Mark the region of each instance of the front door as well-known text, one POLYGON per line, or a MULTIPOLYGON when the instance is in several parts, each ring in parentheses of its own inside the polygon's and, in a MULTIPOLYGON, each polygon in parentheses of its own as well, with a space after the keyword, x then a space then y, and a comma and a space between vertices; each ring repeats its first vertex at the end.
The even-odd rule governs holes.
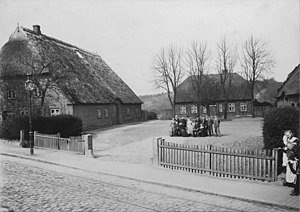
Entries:
POLYGON ((209 106, 210 112, 210 116, 215 116, 216 114, 216 105, 211 105, 209 106))

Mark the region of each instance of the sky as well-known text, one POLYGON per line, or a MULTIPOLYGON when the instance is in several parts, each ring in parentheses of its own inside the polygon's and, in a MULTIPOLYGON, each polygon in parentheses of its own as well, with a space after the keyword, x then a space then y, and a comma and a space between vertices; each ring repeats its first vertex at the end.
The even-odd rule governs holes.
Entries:
MULTIPOLYGON (((271 73, 266 76, 268 78, 273 77, 278 81, 284 81, 289 73, 300 63, 300 29, 299 0, 179 0, 35 0, 0 0, 0 48, 4 45, 19 23, 22 27, 31 28, 36 24, 40 25, 43 34, 65 41, 86 50, 99 54, 105 61, 131 88, 138 95, 152 94, 162 92, 156 89, 152 82, 154 75, 152 65, 154 58, 162 49, 173 45, 184 50, 190 47, 193 41, 206 42, 210 53, 211 60, 209 68, 209 73, 215 73, 216 47, 217 43, 224 37, 231 43, 237 46, 237 53, 241 53, 242 45, 251 34, 255 37, 267 43, 267 49, 274 57, 276 64, 271 73)), ((237 64, 235 72, 241 72, 241 68, 237 64)))

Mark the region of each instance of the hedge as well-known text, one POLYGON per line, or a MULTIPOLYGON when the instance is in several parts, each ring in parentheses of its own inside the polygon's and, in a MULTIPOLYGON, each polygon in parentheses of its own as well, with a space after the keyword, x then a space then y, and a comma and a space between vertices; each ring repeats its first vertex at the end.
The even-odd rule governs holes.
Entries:
POLYGON ((264 118, 263 133, 264 148, 269 149, 275 148, 284 146, 283 145, 283 141, 282 140, 284 133, 285 130, 291 130, 294 134, 294 136, 298 137, 299 135, 299 110, 296 109, 292 107, 289 107, 285 108, 274 108, 267 113, 264 118))
MULTIPOLYGON (((271 149, 279 147, 283 147, 283 140, 282 140, 284 133, 285 130, 291 130, 294 134, 294 136, 298 137, 299 135, 299 110, 296 109, 291 107, 287 107, 289 108, 275 108, 271 110, 265 115, 264 120, 263 131, 263 135, 264 147, 267 149, 271 149)), ((282 162, 282 156, 283 152, 279 150, 278 155, 278 165, 277 170, 279 174, 283 171, 282 162)))
MULTIPOLYGON (((70 136, 80 136, 82 131, 82 121, 80 118, 70 115, 60 115, 56 116, 46 117, 37 116, 32 118, 32 125, 33 131, 37 131, 41 133, 50 134, 55 134, 60 133, 61 137, 65 137, 66 138, 70 136)), ((24 130, 25 136, 25 140, 28 140, 29 134, 29 116, 20 116, 6 121, 2 124, 1 129, 0 137, 7 139, 19 139, 20 130, 24 130)))
POLYGON ((153 120, 157 119, 157 113, 153 111, 148 111, 147 116, 147 120, 153 120))

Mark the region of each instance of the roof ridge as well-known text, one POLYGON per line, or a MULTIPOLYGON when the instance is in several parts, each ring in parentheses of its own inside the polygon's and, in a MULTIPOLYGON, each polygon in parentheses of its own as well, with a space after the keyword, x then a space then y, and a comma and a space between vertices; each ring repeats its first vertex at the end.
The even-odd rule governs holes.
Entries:
POLYGON ((287 82, 298 68, 300 68, 300 64, 299 64, 292 70, 294 71, 292 71, 288 74, 286 79, 282 84, 280 87, 279 89, 278 87, 278 93, 277 91, 276 98, 278 96, 282 89, 285 85, 287 82))
MULTIPOLYGON (((56 43, 57 44, 64 45, 62 46, 74 49, 79 50, 87 54, 89 54, 93 56, 100 57, 102 60, 101 56, 95 53, 93 53, 89 51, 74 45, 63 41, 58 39, 41 33, 40 35, 41 35, 45 38, 56 43)), ((32 30, 22 26, 20 26, 24 31, 32 34, 35 36, 37 36, 39 35, 32 30)))

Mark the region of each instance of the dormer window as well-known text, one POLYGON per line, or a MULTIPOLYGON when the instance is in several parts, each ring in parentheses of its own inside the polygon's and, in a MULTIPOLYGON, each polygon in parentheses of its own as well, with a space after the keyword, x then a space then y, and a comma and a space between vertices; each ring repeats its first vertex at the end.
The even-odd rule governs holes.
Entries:
POLYGON ((7 91, 7 97, 10 101, 11 100, 16 98, 16 91, 12 89, 11 89, 7 91))
POLYGON ((81 59, 85 59, 84 58, 80 52, 76 51, 77 56, 81 59))

